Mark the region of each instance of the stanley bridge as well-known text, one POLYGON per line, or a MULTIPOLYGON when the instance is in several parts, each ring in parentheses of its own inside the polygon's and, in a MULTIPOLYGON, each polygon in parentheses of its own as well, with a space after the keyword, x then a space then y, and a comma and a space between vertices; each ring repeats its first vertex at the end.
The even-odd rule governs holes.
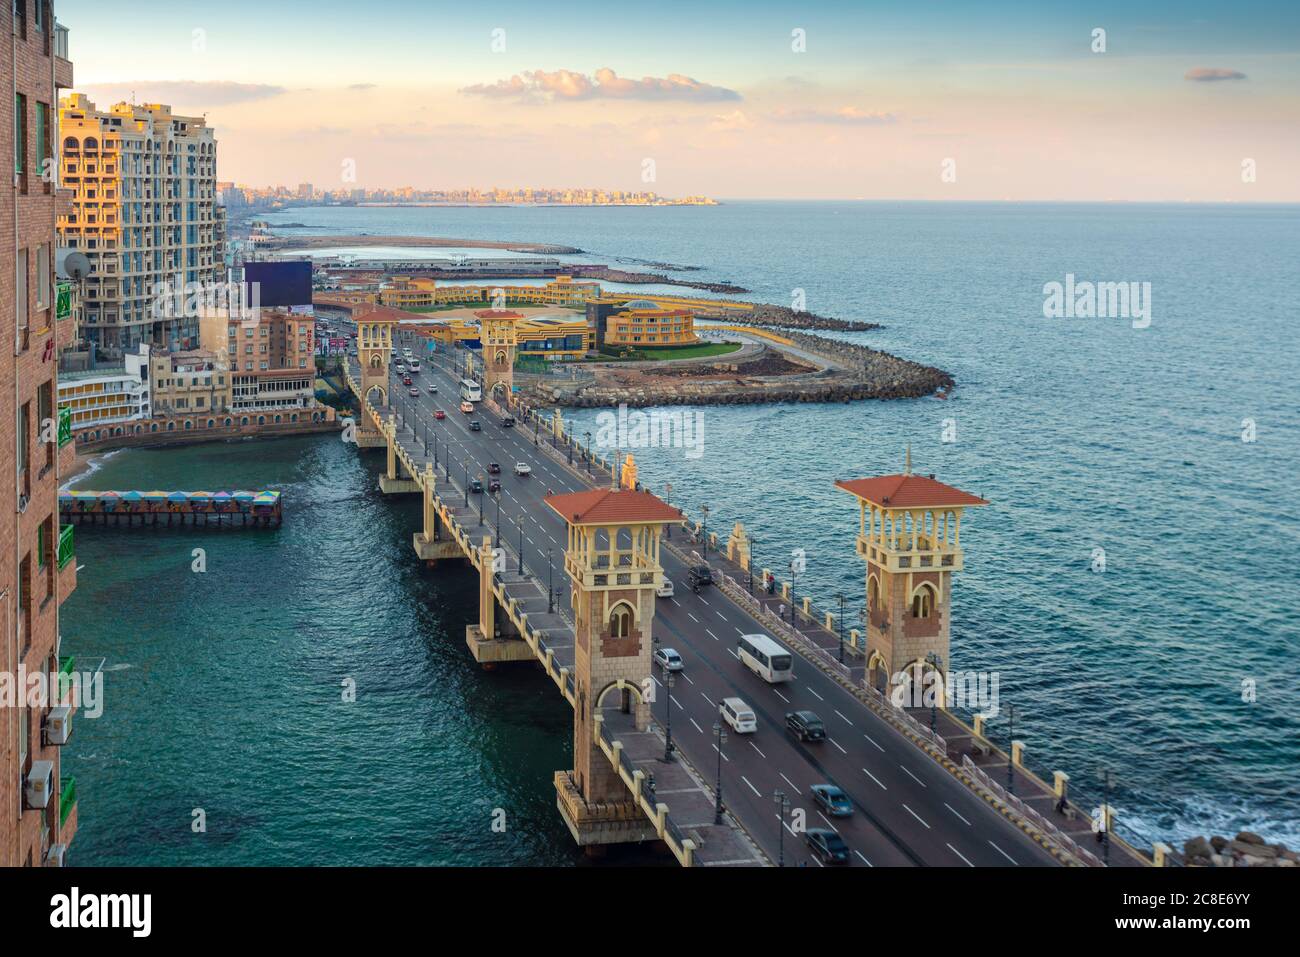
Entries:
POLYGON ((882 691, 888 676, 947 670, 951 576, 961 570, 960 523, 964 508, 985 504, 975 496, 912 473, 837 483, 859 509, 857 553, 865 562, 869 621, 849 635, 850 665, 837 655, 832 615, 819 620, 806 599, 796 607, 785 582, 774 596, 760 585, 770 573, 751 574, 747 534, 738 522, 722 548, 675 508, 635 485, 635 470, 596 459, 568 432, 559 412, 548 418, 516 407, 511 391, 515 347, 511 320, 484 318, 479 376, 485 396, 470 415, 458 411, 461 370, 439 353, 409 388, 389 366, 397 325, 393 312, 380 308, 356 315, 358 355, 345 361, 345 379, 361 410, 350 428, 358 447, 385 450, 380 491, 421 497, 424 526, 413 533, 413 551, 424 562, 467 561, 478 575, 478 619, 466 625, 466 643, 475 660, 489 669, 511 662, 536 662, 574 711, 573 768, 554 773, 558 809, 576 842, 592 853, 609 844, 660 840, 683 866, 821 865, 804 836, 813 829, 839 834, 854 866, 1146 866, 1173 862, 1162 844, 1147 856, 1113 834, 1113 809, 1085 812, 1067 798, 1068 776, 1058 771, 1050 785, 1024 767, 1022 742, 1012 741, 1006 754, 990 741, 978 716, 970 728, 942 707, 899 708, 882 691), (740 634, 772 634, 795 652, 795 680, 769 685, 740 662, 736 646, 740 634), (826 741, 804 743, 785 729, 786 713, 813 710, 826 725, 826 741), (719 717, 722 700, 742 697, 757 716, 758 733, 737 734, 719 717), (832 816, 809 793, 816 784, 838 785, 854 807, 851 816, 832 816), (656 647, 679 651, 686 667, 671 676, 651 663, 656 647), (707 561, 717 587, 691 590, 687 570, 707 561), (506 427, 507 414, 526 419, 527 427, 506 427), (657 596, 665 579, 676 586, 672 597, 657 596), (528 464, 531 475, 515 475, 515 463, 528 464))

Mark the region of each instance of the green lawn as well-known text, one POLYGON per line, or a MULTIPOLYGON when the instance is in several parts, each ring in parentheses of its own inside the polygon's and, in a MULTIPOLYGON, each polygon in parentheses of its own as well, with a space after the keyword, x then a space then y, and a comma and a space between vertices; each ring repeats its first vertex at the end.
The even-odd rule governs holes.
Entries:
MULTIPOLYGON (((741 343, 725 342, 723 343, 703 343, 696 345, 676 347, 644 347, 633 350, 633 354, 627 356, 626 361, 661 361, 665 360, 699 358, 726 355, 741 348, 741 343)), ((623 358, 617 355, 602 355, 597 361, 606 361, 623 358)))

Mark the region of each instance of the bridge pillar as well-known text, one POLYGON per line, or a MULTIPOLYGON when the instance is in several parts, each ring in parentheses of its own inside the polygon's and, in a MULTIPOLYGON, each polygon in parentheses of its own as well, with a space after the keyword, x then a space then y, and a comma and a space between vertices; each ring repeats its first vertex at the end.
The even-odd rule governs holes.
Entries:
POLYGON ((749 537, 742 523, 737 521, 728 537, 726 548, 726 552, 728 559, 736 563, 743 569, 748 572, 751 558, 751 549, 749 537))
POLYGON ((431 566, 442 560, 462 558, 462 554, 458 543, 452 537, 444 538, 442 534, 441 522, 435 501, 436 476, 433 471, 432 463, 426 462, 421 481, 421 490, 423 506, 423 531, 414 533, 413 538, 413 546, 417 556, 431 566))
POLYGON ((651 674, 652 629, 657 589, 664 579, 659 552, 663 524, 682 520, 681 513, 645 491, 603 489, 548 496, 545 501, 569 524, 564 567, 570 579, 575 638, 574 769, 556 773, 557 806, 577 844, 586 847, 655 839, 656 829, 633 798, 610 757, 620 736, 646 730, 650 717, 646 689, 654 687, 651 674))
POLYGON ((500 610, 494 587, 497 550, 493 547, 492 536, 484 536, 477 552, 479 572, 479 621, 466 627, 466 642, 475 660, 489 671, 501 663, 532 660, 533 652, 527 643, 518 637, 518 630, 507 614, 498 619, 500 610))
POLYGON ((420 490, 419 483, 412 477, 405 475, 406 471, 397 454, 396 424, 394 415, 390 414, 384 428, 387 452, 386 461, 386 472, 379 480, 379 489, 386 494, 414 493, 420 490))
POLYGON ((855 549, 866 565, 867 626, 866 637, 868 666, 864 681, 883 692, 901 673, 918 682, 927 663, 946 678, 950 667, 949 646, 952 573, 962 570, 963 554, 960 544, 960 523, 964 508, 988 504, 984 500, 929 477, 912 474, 909 449, 904 473, 836 482, 836 486, 855 496, 860 508, 860 525, 855 549))

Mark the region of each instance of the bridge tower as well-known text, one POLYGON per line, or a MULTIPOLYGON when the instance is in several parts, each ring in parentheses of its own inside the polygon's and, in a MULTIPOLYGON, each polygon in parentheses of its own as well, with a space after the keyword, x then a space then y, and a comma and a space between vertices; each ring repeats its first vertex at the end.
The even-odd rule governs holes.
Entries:
MULTIPOLYGON (((392 310, 380 307, 369 311, 357 319, 357 347, 361 373, 360 378, 362 406, 369 399, 380 411, 389 401, 389 362, 397 316, 392 310)), ((363 414, 357 426, 358 446, 371 447, 386 444, 385 440, 363 414)))
POLYGON ((682 514, 646 491, 598 489, 548 496, 544 501, 568 523, 564 567, 570 579, 575 639, 574 692, 574 769, 556 773, 557 805, 577 843, 583 847, 652 839, 655 835, 599 743, 603 727, 607 742, 620 732, 645 731, 650 718, 646 689, 654 686, 651 677, 652 629, 657 591, 664 577, 659 555, 662 525, 683 520, 682 514))
POLYGON ((517 322, 524 317, 519 313, 506 310, 490 309, 474 313, 480 321, 480 338, 482 346, 484 373, 484 394, 504 406, 512 390, 513 384, 513 372, 517 343, 517 322))
POLYGON ((868 683, 884 692, 893 678, 905 672, 917 683, 927 668, 936 667, 946 680, 949 664, 951 575, 963 569, 963 552, 960 545, 960 525, 964 508, 988 504, 982 499, 936 480, 933 475, 922 476, 911 473, 910 450, 904 473, 836 482, 836 486, 857 497, 861 519, 855 549, 866 565, 868 683))

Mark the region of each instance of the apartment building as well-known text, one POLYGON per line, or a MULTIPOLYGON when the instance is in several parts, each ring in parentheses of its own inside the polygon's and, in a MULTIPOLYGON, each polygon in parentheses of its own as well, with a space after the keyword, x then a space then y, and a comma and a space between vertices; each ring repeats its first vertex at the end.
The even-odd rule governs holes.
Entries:
POLYGON ((206 413, 223 413, 231 409, 231 376, 219 354, 209 350, 188 350, 169 353, 165 352, 151 354, 149 366, 152 396, 152 411, 155 416, 181 416, 206 413))
POLYGON ((86 254, 93 267, 83 291, 83 336, 105 350, 134 350, 141 341, 160 348, 183 349, 197 347, 197 316, 180 315, 157 295, 160 287, 224 281, 224 211, 216 202, 216 140, 203 118, 174 115, 167 105, 118 103, 105 113, 81 93, 62 98, 59 108, 63 182, 76 194, 70 211, 58 220, 63 244, 86 254))
MULTIPOLYGON (((0 323, 6 344, 0 362, 0 599, 5 632, 0 662, 11 690, 19 676, 40 675, 43 691, 71 666, 60 654, 60 606, 77 585, 71 526, 60 526, 57 497, 60 477, 70 470, 76 457, 70 435, 57 428, 57 353, 72 338, 71 320, 60 318, 55 271, 57 220, 71 209, 71 195, 59 185, 58 94, 73 83, 67 31, 55 21, 51 0, 12 0, 0 6, 0 34, 9 38, 10 51, 2 56, 7 111, 0 121, 0 137, 13 161, 11 185, 0 191, 0 221, 5 222, 0 250, 0 323)), ((0 866, 36 866, 61 863, 78 825, 75 781, 63 777, 60 751, 71 725, 71 711, 58 692, 0 702, 0 866)))
POLYGON ((151 413, 150 370, 150 350, 148 345, 141 343, 135 352, 126 354, 121 365, 100 365, 93 368, 70 371, 61 368, 58 375, 58 402, 61 426, 74 430, 149 418, 151 413))
POLYGON ((261 309, 255 321, 218 312, 204 315, 200 335, 204 349, 224 357, 231 383, 230 410, 240 412, 315 407, 314 317, 281 309, 261 309))

